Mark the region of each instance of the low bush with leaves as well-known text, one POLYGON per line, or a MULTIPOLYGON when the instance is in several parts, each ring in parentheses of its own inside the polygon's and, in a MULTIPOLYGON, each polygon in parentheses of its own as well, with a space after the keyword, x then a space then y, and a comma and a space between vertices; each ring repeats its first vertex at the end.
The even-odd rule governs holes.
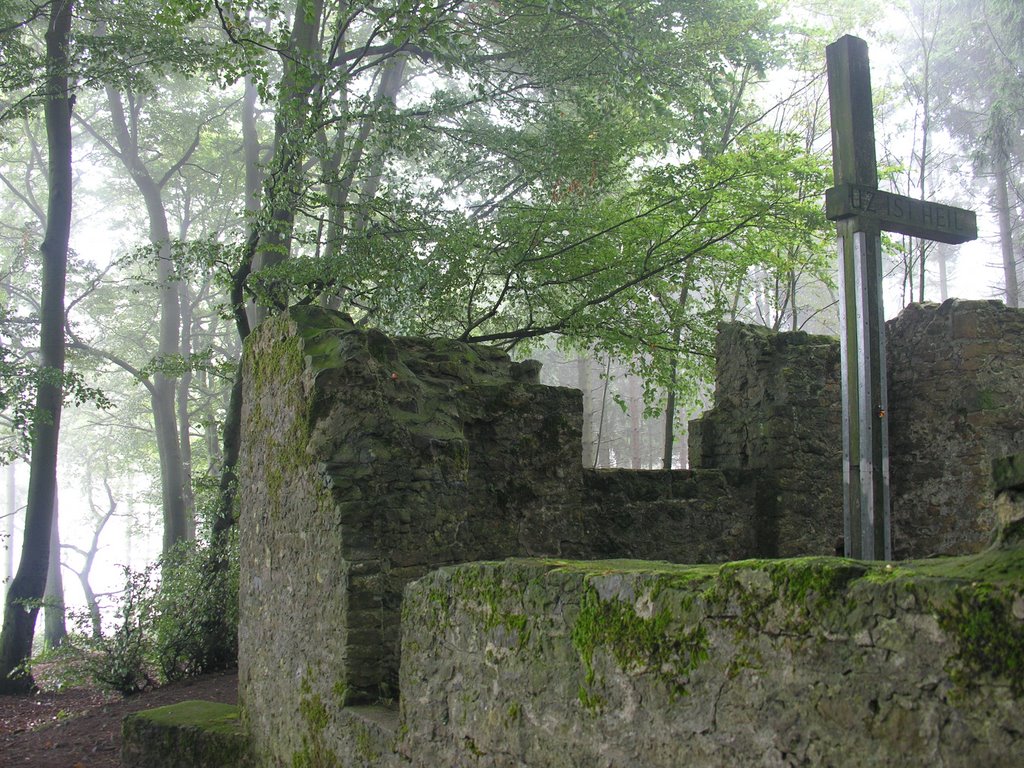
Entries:
POLYGON ((237 546, 231 545, 200 547, 186 542, 163 559, 163 580, 154 600, 153 641, 156 660, 163 679, 175 680, 233 666, 237 659, 237 603, 238 587, 237 546))
POLYGON ((132 695, 161 683, 234 666, 237 660, 237 608, 238 570, 236 542, 230 540, 216 547, 192 542, 183 543, 153 566, 138 571, 125 567, 125 588, 115 615, 114 629, 96 638, 87 633, 88 616, 71 617, 75 628, 60 648, 45 652, 32 660, 33 675, 48 688, 68 687, 90 680, 104 688, 132 695))

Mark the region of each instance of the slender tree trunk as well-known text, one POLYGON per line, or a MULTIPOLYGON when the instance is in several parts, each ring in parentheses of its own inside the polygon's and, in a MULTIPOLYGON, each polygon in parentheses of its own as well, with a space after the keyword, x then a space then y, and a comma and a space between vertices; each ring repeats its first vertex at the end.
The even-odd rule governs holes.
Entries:
MULTIPOLYGON (((929 158, 930 110, 930 48, 926 48, 923 58, 923 84, 922 105, 923 117, 921 154, 919 172, 919 187, 920 197, 922 201, 926 200, 927 167, 929 158)), ((918 301, 922 304, 925 300, 926 266, 929 245, 929 241, 919 237, 917 241, 918 247, 918 301)))
MULTIPOLYGON (((666 401, 662 463, 663 469, 672 469, 675 433, 675 420, 677 407, 676 400, 679 358, 674 356, 670 365, 669 384, 666 401)), ((677 302, 681 319, 688 300, 688 293, 692 267, 688 264, 684 277, 684 284, 680 291, 677 302)), ((677 351, 680 347, 682 336, 682 319, 673 328, 673 346, 677 351)))
POLYGON ((90 629, 91 637, 95 640, 99 640, 103 638, 102 629, 102 615, 100 611, 97 598, 91 586, 89 574, 85 572, 76 572, 80 585, 83 591, 90 620, 90 629))
POLYGON ((21 560, 6 599, 3 627, 0 637, 0 693, 19 692, 31 689, 33 682, 30 675, 10 676, 30 656, 37 613, 45 589, 56 483, 58 439, 63 396, 62 385, 65 357, 64 320, 64 299, 72 204, 72 160, 71 105, 68 78, 68 43, 71 29, 73 0, 51 0, 48 29, 45 36, 47 70, 44 112, 48 143, 48 206, 46 232, 41 248, 43 265, 40 310, 40 355, 42 367, 54 373, 51 378, 40 380, 37 392, 36 414, 45 415, 36 422, 32 442, 29 485, 21 560))
POLYGON ((247 75, 244 79, 244 88, 242 106, 241 127, 245 177, 245 210, 247 214, 255 214, 260 208, 260 191, 263 181, 263 177, 260 161, 260 144, 257 126, 256 111, 258 92, 251 76, 247 75))
POLYGON ((177 428, 174 397, 175 391, 174 380, 161 373, 155 373, 151 400, 154 417, 155 434, 160 460, 163 518, 162 552, 167 553, 177 542, 188 539, 188 530, 184 490, 185 480, 177 428))
POLYGON ((662 468, 667 470, 673 468, 673 463, 675 436, 676 397, 675 386, 677 374, 677 361, 673 359, 670 369, 670 376, 669 387, 666 398, 666 406, 664 416, 663 448, 662 457, 662 468))
POLYGON ((940 301, 945 302, 948 298, 948 270, 949 248, 944 244, 939 244, 936 249, 936 256, 938 261, 939 273, 939 279, 940 301))
POLYGON ((628 375, 629 401, 629 412, 631 468, 637 470, 642 469, 642 432, 641 428, 643 408, 643 402, 640 385, 640 378, 634 375, 628 375))
POLYGON ((236 522, 235 503, 237 496, 237 464, 240 447, 243 379, 241 365, 238 365, 232 388, 223 430, 223 454, 224 458, 219 485, 218 504, 217 513, 212 524, 212 537, 215 542, 231 529, 236 522))
MULTIPOLYGON (((85 557, 81 570, 75 572, 78 578, 83 591, 90 616, 92 637, 99 640, 102 636, 102 619, 97 599, 90 582, 91 571, 99 548, 99 540, 106 525, 116 512, 117 504, 109 484, 108 478, 104 476, 104 482, 108 503, 107 509, 101 517, 94 531, 88 550, 83 550, 73 545, 66 547, 85 557)), ((95 508, 92 502, 90 493, 90 504, 95 508)))
POLYGON ((788 275, 789 291, 789 300, 791 319, 790 330, 794 332, 799 330, 799 326, 797 300, 797 275, 796 270, 790 270, 788 275))
MULTIPOLYGON (((260 210, 260 194, 265 180, 260 161, 260 153, 261 149, 257 124, 256 108, 258 100, 258 92, 250 76, 245 76, 241 118, 242 147, 245 173, 245 211, 248 218, 255 225, 256 216, 260 210)), ((259 321, 257 309, 254 303, 249 302, 246 307, 248 325, 253 326, 259 321)))
POLYGON ((1 594, 6 598, 10 583, 14 575, 14 552, 15 520, 18 507, 17 505, 16 469, 13 461, 7 466, 6 477, 6 502, 5 529, 6 537, 3 542, 3 547, 5 554, 4 561, 3 582, 1 594))
MULTIPOLYGON (((212 537, 216 544, 235 524, 235 504, 237 496, 237 476, 236 469, 240 451, 243 374, 240 360, 236 370, 223 427, 223 461, 219 487, 218 504, 212 527, 212 537)), ((249 318, 244 299, 244 286, 249 273, 249 261, 243 260, 233 274, 229 296, 239 340, 243 345, 250 332, 249 318)))
POLYGON ((1006 156, 1004 152, 998 150, 995 154, 995 183, 996 205, 1002 257, 1006 303, 1010 307, 1019 307, 1019 291, 1016 261, 1011 223, 1008 187, 1008 178, 1006 166, 1006 156))
MULTIPOLYGON (((140 155, 134 131, 130 129, 121 94, 108 86, 107 95, 115 136, 122 159, 144 201, 149 221, 149 239, 156 252, 157 291, 160 310, 159 325, 158 358, 171 359, 180 353, 181 311, 178 281, 172 259, 169 228, 160 185, 153 179, 140 155)), ((190 485, 183 462, 178 429, 176 405, 176 379, 157 369, 152 378, 151 400, 156 441, 160 462, 163 520, 163 551, 167 553, 177 542, 189 538, 186 488, 190 485)), ((132 113, 132 126, 137 125, 137 115, 132 113)))
POLYGON ((589 355, 581 355, 576 359, 577 377, 577 383, 582 393, 583 413, 582 438, 583 463, 584 467, 594 467, 596 460, 596 454, 593 424, 594 412, 591 379, 591 360, 589 355))
POLYGON ((608 420, 607 413, 608 392, 610 383, 611 358, 609 355, 606 361, 603 379, 600 407, 598 413, 598 426, 594 453, 595 459, 594 468, 600 465, 606 467, 610 465, 610 454, 609 443, 605 435, 608 420))
POLYGON ((60 554, 59 515, 58 494, 55 493, 53 507, 47 580, 44 596, 44 642, 46 647, 51 649, 60 647, 67 635, 66 622, 66 613, 60 554))
MULTIPOLYGON (((385 146, 376 147, 369 160, 363 182, 360 188, 360 205, 352 224, 353 231, 359 232, 365 229, 367 221, 366 206, 376 195, 380 185, 385 156, 385 146)), ((397 98, 405 79, 406 59, 402 56, 396 56, 385 65, 375 99, 378 110, 394 111, 397 98)), ((360 136, 364 145, 369 135, 368 131, 360 136)), ((357 158, 351 166, 351 173, 356 173, 357 158)), ((367 117, 366 127, 372 126, 375 120, 367 117)), ((362 145, 355 157, 361 157, 363 149, 362 145)), ((375 115, 377 121, 380 115, 375 115)))
POLYGON ((193 375, 188 365, 191 357, 192 327, 193 321, 188 283, 184 281, 178 281, 181 324, 181 335, 179 353, 187 365, 177 382, 175 402, 177 410, 177 431, 179 439, 183 482, 182 488, 184 504, 185 535, 188 540, 194 539, 196 534, 195 503, 191 482, 192 470, 191 429, 189 405, 189 395, 193 379, 193 375))

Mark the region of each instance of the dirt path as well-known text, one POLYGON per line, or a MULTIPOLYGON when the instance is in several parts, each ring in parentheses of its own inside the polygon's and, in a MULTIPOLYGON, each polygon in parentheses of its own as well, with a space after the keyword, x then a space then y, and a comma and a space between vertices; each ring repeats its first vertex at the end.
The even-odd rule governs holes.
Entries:
POLYGON ((237 673, 233 671, 208 675, 172 684, 127 698, 85 689, 21 696, 0 696, 0 768, 120 768, 121 720, 127 713, 193 699, 235 703, 237 699, 237 673))

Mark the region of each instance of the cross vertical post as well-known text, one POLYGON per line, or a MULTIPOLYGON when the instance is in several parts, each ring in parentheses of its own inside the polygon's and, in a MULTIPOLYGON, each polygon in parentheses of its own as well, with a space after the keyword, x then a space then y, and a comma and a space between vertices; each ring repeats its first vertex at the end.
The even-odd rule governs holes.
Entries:
MULTIPOLYGON (((891 559, 887 385, 885 362, 885 333, 882 291, 881 226, 873 217, 855 215, 837 220, 840 289, 843 297, 840 310, 842 373, 841 384, 843 407, 844 543, 845 556, 863 559, 891 559)), ((834 178, 836 187, 846 184, 877 190, 870 75, 866 42, 855 37, 845 36, 826 48, 832 132, 834 178)))
POLYGON ((839 280, 842 299, 840 307, 843 420, 844 535, 845 555, 860 559, 892 559, 889 466, 888 403, 882 283, 881 231, 890 231, 951 244, 965 243, 978 237, 975 212, 878 190, 873 127, 873 113, 867 45, 862 39, 847 35, 826 47, 833 153, 834 187, 826 191, 826 217, 837 222, 837 242, 840 261, 839 280))

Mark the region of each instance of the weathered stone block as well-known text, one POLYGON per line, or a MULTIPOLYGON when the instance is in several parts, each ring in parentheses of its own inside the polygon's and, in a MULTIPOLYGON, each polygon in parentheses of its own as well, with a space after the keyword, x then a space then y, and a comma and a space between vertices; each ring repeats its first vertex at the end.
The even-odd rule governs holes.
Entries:
POLYGON ((888 354, 890 422, 890 459, 894 553, 897 558, 978 551, 990 541, 996 525, 992 463, 1000 457, 1024 451, 1024 312, 1003 306, 1000 302, 951 300, 941 304, 912 305, 888 325, 888 354), (921 362, 931 357, 947 361, 944 366, 930 366, 921 362))
POLYGON ((987 555, 895 567, 830 558, 734 563, 719 567, 620 562, 512 561, 438 570, 408 588, 403 620, 402 717, 397 753, 380 765, 562 768, 784 765, 903 766, 1016 766, 1024 743, 1021 731, 1024 657, 1024 551, 992 550, 987 555))
POLYGON ((838 342, 833 338, 802 333, 774 333, 768 329, 736 323, 722 324, 716 343, 716 376, 715 407, 690 426, 691 466, 698 468, 744 469, 756 471, 760 482, 758 515, 759 555, 831 554, 842 531, 842 453, 838 342))
POLYGON ((124 719, 122 727, 122 765, 126 768, 246 768, 257 765, 241 722, 239 708, 232 705, 200 701, 188 701, 168 706, 131 714, 124 719))

